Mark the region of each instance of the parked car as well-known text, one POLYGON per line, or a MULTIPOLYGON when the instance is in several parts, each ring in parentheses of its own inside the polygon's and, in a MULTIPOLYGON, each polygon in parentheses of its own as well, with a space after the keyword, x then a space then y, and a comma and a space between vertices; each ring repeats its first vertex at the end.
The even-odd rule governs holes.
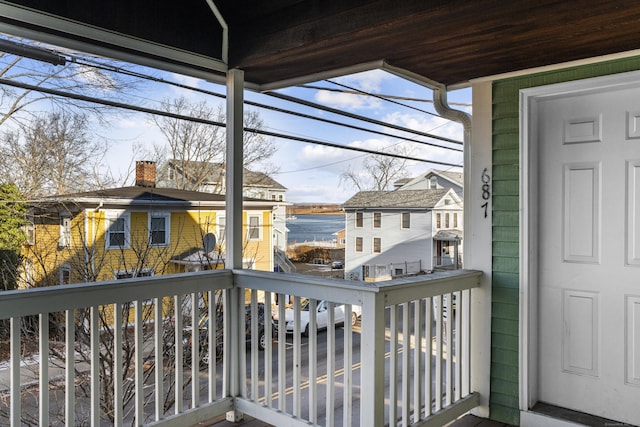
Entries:
MULTIPOLYGON (((316 306, 316 322, 318 330, 327 328, 328 324, 328 311, 329 305, 328 301, 320 300, 316 306)), ((301 304, 300 315, 300 331, 304 336, 308 336, 309 332, 310 314, 309 316, 310 305, 308 299, 303 299, 301 304)), ((343 325, 347 318, 345 315, 345 304, 334 304, 334 325, 343 325)), ((294 311, 291 307, 285 310, 286 333, 293 333, 295 325, 294 318, 294 311)), ((355 325, 361 315, 361 307, 353 304, 349 318, 352 325, 355 325)), ((273 316, 276 323, 278 322, 277 313, 273 316)))
POLYGON ((331 265, 331 268, 334 269, 344 269, 344 263, 341 261, 333 261, 331 265))
MULTIPOLYGON (((208 311, 204 310, 200 315, 198 323, 199 337, 199 357, 201 365, 208 365, 210 360, 208 349, 210 348, 208 343, 209 335, 208 331, 209 323, 209 318, 208 311)), ((261 351, 265 350, 267 342, 267 337, 265 331, 265 307, 263 303, 257 303, 258 319, 258 349, 261 351)), ((217 313, 216 332, 216 359, 222 355, 223 347, 223 314, 221 310, 217 313)), ((183 348, 184 360, 186 364, 191 364, 192 342, 192 328, 188 327, 183 330, 183 348)), ((251 345, 251 305, 245 305, 245 336, 247 345, 251 345)), ((273 323, 273 319, 271 317, 267 322, 272 329, 272 339, 276 336, 276 330, 273 323)), ((165 343, 170 347, 173 346, 173 340, 169 340, 165 343)))

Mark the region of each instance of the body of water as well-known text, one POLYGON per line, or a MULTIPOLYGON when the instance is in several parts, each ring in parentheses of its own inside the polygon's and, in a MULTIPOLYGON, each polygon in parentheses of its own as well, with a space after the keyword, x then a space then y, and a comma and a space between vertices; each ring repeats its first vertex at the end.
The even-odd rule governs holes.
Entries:
POLYGON ((320 241, 324 240, 329 241, 337 239, 334 233, 345 228, 345 215, 298 215, 296 219, 292 220, 287 219, 287 228, 289 229, 288 238, 288 243, 311 241, 315 240, 320 241))

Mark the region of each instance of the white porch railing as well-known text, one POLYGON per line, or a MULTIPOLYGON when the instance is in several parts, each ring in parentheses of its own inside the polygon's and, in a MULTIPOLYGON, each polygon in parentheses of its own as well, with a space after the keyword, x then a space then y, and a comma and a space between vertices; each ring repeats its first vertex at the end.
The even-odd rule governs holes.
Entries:
MULTIPOLYGON (((0 321, 7 320, 10 336, 10 361, 0 361, 0 425, 125 425, 191 425, 224 413, 246 413, 273 425, 441 425, 478 405, 478 395, 470 390, 470 289, 479 285, 480 272, 455 271, 373 284, 244 270, 227 270, 6 292, 0 293, 0 321), (354 304, 362 307, 362 321, 354 327, 347 319, 343 328, 334 326, 330 308, 327 332, 316 332, 316 316, 309 315, 309 338, 300 337, 301 298, 310 298, 311 314, 318 300, 332 301, 328 306, 345 304, 346 314, 354 304), (277 294, 279 301, 292 294, 296 331, 287 337, 284 322, 278 322, 277 337, 272 336, 268 307, 277 294), (266 320, 259 317, 260 301, 265 301, 266 320)), ((278 306, 278 319, 285 319, 285 305, 278 306)))

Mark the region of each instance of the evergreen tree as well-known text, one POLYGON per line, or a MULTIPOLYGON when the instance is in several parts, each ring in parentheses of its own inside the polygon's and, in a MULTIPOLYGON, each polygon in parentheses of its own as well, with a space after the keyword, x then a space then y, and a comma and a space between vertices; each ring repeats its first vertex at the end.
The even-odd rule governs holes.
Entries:
POLYGON ((7 290, 16 288, 19 267, 21 260, 21 249, 25 239, 23 228, 26 222, 26 205, 23 201, 19 190, 16 185, 7 183, 0 183, 0 290, 7 290))

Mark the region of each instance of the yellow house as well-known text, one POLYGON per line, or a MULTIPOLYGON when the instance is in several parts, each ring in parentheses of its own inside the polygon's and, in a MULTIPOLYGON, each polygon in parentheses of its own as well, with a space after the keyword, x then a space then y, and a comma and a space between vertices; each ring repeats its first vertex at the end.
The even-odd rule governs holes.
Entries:
MULTIPOLYGON (((32 287, 92 281, 99 281, 177 273, 207 269, 223 268, 225 260, 225 200, 223 195, 139 185, 145 181, 139 181, 137 186, 55 196, 31 202, 30 217, 31 224, 27 231, 28 238, 24 249, 25 269, 21 287, 32 287)), ((243 219, 243 234, 244 238, 243 259, 246 268, 268 271, 273 271, 274 259, 272 237, 272 212, 279 202, 246 198, 244 202, 243 219)))

